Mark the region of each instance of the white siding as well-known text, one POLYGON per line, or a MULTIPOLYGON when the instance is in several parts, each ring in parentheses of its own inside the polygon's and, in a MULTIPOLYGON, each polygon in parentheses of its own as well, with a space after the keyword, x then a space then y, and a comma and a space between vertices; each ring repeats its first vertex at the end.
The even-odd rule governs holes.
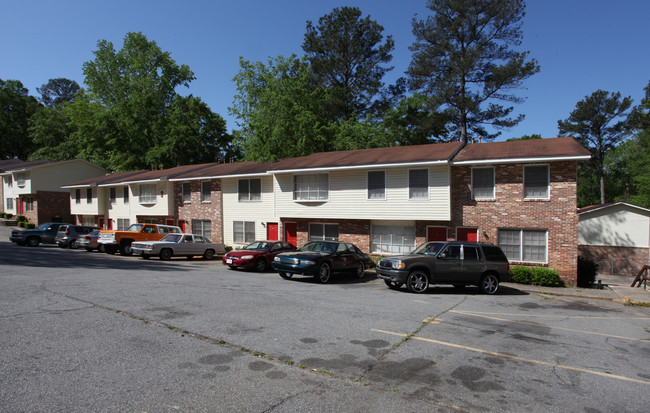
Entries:
POLYGON ((70 197, 71 215, 103 215, 105 214, 107 199, 107 195, 102 195, 108 190, 106 188, 91 187, 93 195, 91 203, 87 203, 87 188, 79 188, 80 192, 80 203, 76 204, 76 188, 70 189, 70 197))
POLYGON ((650 214, 621 205, 611 207, 580 215, 579 230, 579 245, 585 245, 617 246, 632 247, 650 247, 650 214))
POLYGON ((373 169, 360 169, 329 172, 329 200, 325 202, 302 202, 293 200, 293 174, 275 174, 276 215, 280 217, 305 218, 361 219, 392 220, 396 219, 411 220, 450 220, 450 188, 449 167, 445 165, 429 166, 429 200, 409 200, 409 168, 398 168, 380 169, 386 171, 386 200, 367 200, 367 171, 373 169))
MULTIPOLYGON (((164 181, 153 182, 135 183, 129 185, 130 191, 129 203, 124 205, 122 195, 122 186, 116 187, 116 199, 112 206, 113 210, 121 212, 128 209, 128 215, 119 216, 119 218, 130 218, 132 223, 136 223, 136 216, 169 216, 174 214, 174 186, 172 182, 164 181), (155 185, 156 185, 155 197, 156 203, 140 203, 139 199, 140 189, 140 185, 155 185)), ((111 217, 116 216, 113 212, 109 212, 111 217)))
POLYGON ((80 160, 75 160, 70 162, 66 162, 35 168, 28 172, 31 176, 31 194, 40 191, 67 192, 67 189, 61 189, 61 186, 104 175, 106 172, 104 169, 80 160))
MULTIPOLYGON (((234 244, 233 235, 233 221, 251 221, 255 222, 255 239, 266 239, 267 236, 265 224, 268 222, 275 222, 280 223, 279 219, 274 213, 273 177, 269 176, 260 177, 261 181, 261 201, 255 201, 239 202, 238 197, 238 186, 239 178, 226 178, 222 179, 223 223, 223 229, 224 243, 237 248, 243 244, 234 244)), ((253 180, 258 177, 252 177, 253 180)))

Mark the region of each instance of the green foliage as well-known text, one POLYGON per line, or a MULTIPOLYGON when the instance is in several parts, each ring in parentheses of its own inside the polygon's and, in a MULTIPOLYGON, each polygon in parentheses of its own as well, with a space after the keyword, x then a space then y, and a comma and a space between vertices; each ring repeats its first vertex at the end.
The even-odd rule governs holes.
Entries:
POLYGON ((22 159, 27 159, 33 150, 34 146, 28 132, 29 120, 34 113, 38 110, 39 104, 35 98, 28 95, 28 89, 25 88, 20 81, 14 80, 5 80, 0 79, 0 159, 8 159, 16 157, 22 159))
POLYGON ((11 219, 13 216, 13 214, 9 213, 5 213, 5 219, 11 219))
POLYGON ((47 83, 36 89, 41 95, 40 102, 47 107, 52 108, 58 105, 60 105, 74 101, 75 95, 80 90, 80 86, 73 80, 62 78, 58 78, 54 79, 50 79, 47 83))
POLYGON ((25 225, 25 229, 34 229, 36 227, 35 223, 30 222, 26 222, 25 225))
POLYGON ((542 139, 542 138, 541 134, 532 134, 530 135, 524 135, 518 138, 510 138, 505 141, 531 140, 536 139, 542 139))
POLYGON ((318 86, 329 88, 330 94, 326 108, 333 121, 365 120, 373 111, 373 101, 378 97, 383 85, 382 80, 385 74, 393 68, 384 66, 392 60, 391 52, 394 48, 394 42, 389 35, 383 43, 383 27, 369 17, 362 18, 361 9, 354 7, 334 8, 331 13, 320 18, 317 26, 308 20, 302 47, 311 65, 311 72, 318 86))
POLYGON ((5 213, 4 212, 0 212, 0 218, 4 218, 3 219, 5 218, 5 213))
POLYGON ((559 275, 555 270, 543 267, 512 266, 510 269, 510 273, 513 282, 524 284, 545 286, 554 287, 561 287, 563 284, 559 275))
POLYGON ((588 287, 595 282, 599 267, 597 263, 590 259, 580 256, 578 258, 578 272, 577 283, 578 287, 588 287))
POLYGON ((23 215, 17 215, 16 218, 18 222, 23 222, 27 221, 26 217, 23 215))
POLYGON ((20 221, 17 224, 17 226, 21 228, 25 228, 25 224, 27 223, 20 221))
POLYGON ((496 102, 520 103, 522 99, 508 91, 521 86, 522 81, 540 71, 536 59, 528 60, 528 52, 519 52, 512 49, 520 45, 522 36, 521 23, 525 8, 523 0, 431 0, 426 4, 433 14, 422 20, 413 19, 413 30, 416 40, 411 49, 413 53, 411 64, 408 69, 409 83, 412 90, 418 90, 430 99, 432 107, 442 106, 450 117, 450 131, 462 141, 467 141, 468 133, 473 133, 485 140, 496 138, 501 132, 489 133, 484 125, 490 125, 498 129, 512 127, 522 120, 524 116, 510 117, 514 107, 506 107, 496 102))
MULTIPOLYGON (((582 165, 578 174, 588 185, 593 186, 593 179, 597 179, 600 189, 600 203, 606 203, 605 180, 605 174, 606 170, 605 161, 606 154, 617 146, 629 133, 626 111, 631 107, 632 101, 630 97, 622 98, 620 92, 612 93, 601 90, 598 90, 576 104, 576 108, 567 119, 558 121, 559 133, 563 135, 573 136, 592 152, 592 159, 582 165)), ((579 199, 579 203, 584 206, 584 199, 579 199)), ((592 193, 591 189, 588 193, 592 193)))

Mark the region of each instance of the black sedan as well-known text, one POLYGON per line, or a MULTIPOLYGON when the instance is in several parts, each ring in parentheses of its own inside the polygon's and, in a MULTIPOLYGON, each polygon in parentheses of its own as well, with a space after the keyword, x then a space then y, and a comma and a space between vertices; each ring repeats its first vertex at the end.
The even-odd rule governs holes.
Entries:
POLYGON ((331 273, 348 271, 353 273, 359 278, 363 278, 367 262, 370 262, 370 256, 362 251, 354 245, 350 243, 334 241, 310 241, 294 252, 278 254, 274 259, 271 267, 287 280, 295 274, 299 274, 315 276, 323 283, 330 281, 331 273))

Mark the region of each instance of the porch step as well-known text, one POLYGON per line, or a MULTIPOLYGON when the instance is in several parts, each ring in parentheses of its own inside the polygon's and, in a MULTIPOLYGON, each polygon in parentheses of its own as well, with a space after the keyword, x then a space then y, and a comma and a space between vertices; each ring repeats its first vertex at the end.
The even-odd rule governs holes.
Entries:
POLYGON ((8 220, 4 219, 4 226, 16 226, 18 225, 18 221, 16 220, 8 220))

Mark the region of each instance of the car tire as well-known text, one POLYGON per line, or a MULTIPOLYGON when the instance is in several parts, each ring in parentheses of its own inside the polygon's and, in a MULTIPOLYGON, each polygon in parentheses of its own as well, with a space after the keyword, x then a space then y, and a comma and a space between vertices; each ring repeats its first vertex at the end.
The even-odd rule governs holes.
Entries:
POLYGON ((481 292, 489 295, 493 295, 497 292, 499 285, 499 281, 497 276, 491 273, 490 273, 483 276, 481 280, 480 285, 481 292))
POLYGON ((255 267, 256 271, 261 272, 265 272, 267 268, 266 261, 264 258, 259 258, 261 259, 258 259, 255 265, 255 267))
POLYGON ((79 247, 77 242, 75 241, 77 240, 73 240, 69 242, 69 247, 72 249, 77 249, 79 247))
POLYGON ((103 245, 99 245, 97 248, 97 251, 100 252, 104 252, 104 247, 103 245))
POLYGON ((204 259, 208 260, 212 260, 213 259, 215 254, 214 250, 206 250, 203 255, 204 259))
POLYGON ((123 256, 129 256, 133 254, 131 244, 132 243, 127 241, 120 244, 119 251, 120 249, 120 254, 123 256))
POLYGON ((429 283, 428 277, 426 273, 419 270, 415 270, 408 275, 407 282, 407 288, 413 293, 419 294, 424 293, 428 289, 429 283))
POLYGON ((30 247, 37 247, 40 243, 40 241, 38 237, 28 237, 26 241, 26 245, 30 247))
POLYGON ((320 282, 324 284, 325 283, 329 282, 331 277, 331 268, 329 264, 327 263, 323 263, 319 266, 318 273, 318 278, 320 282))
POLYGON ((279 274, 283 279, 287 279, 287 280, 292 278, 293 274, 288 272, 279 272, 279 274))
POLYGON ((384 281, 388 288, 395 290, 396 290, 402 287, 403 283, 399 282, 395 282, 390 280, 385 279, 384 281))
POLYGON ((355 271, 355 275, 356 275, 358 279, 363 279, 365 275, 365 266, 362 262, 360 263, 359 263, 355 271))
POLYGON ((172 250, 168 248, 164 248, 159 254, 159 256, 161 260, 170 260, 173 254, 172 250))

